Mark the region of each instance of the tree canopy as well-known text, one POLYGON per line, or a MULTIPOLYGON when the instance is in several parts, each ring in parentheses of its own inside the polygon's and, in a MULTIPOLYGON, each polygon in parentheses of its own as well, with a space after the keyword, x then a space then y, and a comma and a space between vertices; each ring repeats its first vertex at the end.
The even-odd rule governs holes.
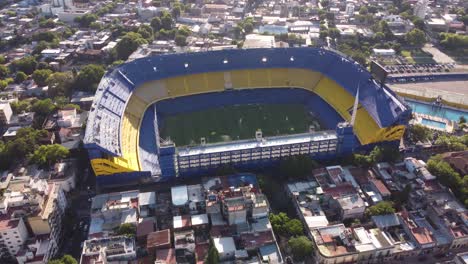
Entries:
POLYGON ((117 235, 134 236, 135 236, 136 232, 136 226, 130 223, 125 223, 123 224, 122 224, 117 228, 116 233, 117 235))
POLYGON ((78 90, 94 92, 97 88, 97 86, 105 72, 104 67, 100 65, 92 64, 91 64, 84 66, 79 72, 74 83, 74 87, 78 90))
POLYGON ((23 72, 22 71, 18 71, 15 76, 15 83, 19 84, 25 81, 26 80, 28 76, 23 72))
POLYGON ((64 256, 58 259, 49 260, 48 263, 49 264, 78 264, 78 261, 75 259, 70 255, 64 255, 64 256))
POLYGON ((207 264, 218 264, 219 262, 219 253, 217 249, 214 244, 213 239, 210 239, 209 249, 206 257, 204 263, 207 264))
POLYGON ((32 162, 41 166, 50 166, 69 155, 69 150, 61 145, 57 144, 52 144, 54 145, 43 145, 36 149, 33 154, 31 158, 32 162))
POLYGON ((416 125, 409 126, 406 131, 408 135, 410 140, 415 143, 419 141, 422 142, 432 139, 432 133, 430 129, 426 127, 419 124, 414 124, 416 125))
POLYGON ((140 45, 145 44, 148 42, 138 33, 132 32, 128 32, 117 44, 114 49, 116 53, 117 59, 126 60, 140 45))
POLYGON ((373 216, 389 214, 395 213, 396 210, 395 209, 392 202, 386 201, 382 201, 372 206, 367 209, 369 215, 373 216))
POLYGON ((15 138, 5 143, 0 142, 0 169, 7 169, 14 163, 23 161, 26 158, 31 154, 32 154, 39 144, 39 140, 47 135, 47 131, 43 130, 37 130, 29 127, 19 129, 15 138))
POLYGON ((304 233, 303 226, 300 220, 296 219, 291 219, 283 212, 281 212, 277 214, 270 214, 269 218, 274 231, 278 234, 286 236, 296 236, 303 235, 304 233))
POLYGON ((142 24, 138 29, 137 33, 141 35, 141 37, 148 41, 149 42, 153 41, 154 37, 154 33, 153 29, 150 25, 142 24))
POLYGON ((28 75, 33 73, 36 68, 38 63, 37 63, 36 59, 32 56, 29 56, 13 61, 12 66, 18 71, 22 71, 28 75))
POLYGON ((49 97, 64 96, 70 95, 72 93, 72 89, 74 82, 74 77, 72 72, 57 72, 52 74, 48 77, 46 81, 48 86, 48 93, 49 97))
POLYGON ((0 65, 0 78, 4 78, 7 77, 10 72, 8 67, 4 65, 0 65))
POLYGON ((301 261, 307 259, 305 258, 310 258, 313 251, 313 246, 311 241, 305 236, 300 236, 298 237, 294 237, 292 238, 288 241, 288 245, 291 250, 293 257, 296 261, 301 261))
POLYGON ((386 146, 382 147, 377 145, 368 155, 364 155, 356 153, 357 154, 353 154, 353 164, 359 167, 368 168, 379 162, 387 161, 388 162, 393 162, 397 161, 400 157, 400 155, 397 147, 391 146, 386 146))
POLYGON ((187 37, 183 35, 177 34, 174 39, 177 46, 182 46, 182 47, 187 45, 187 40, 186 42, 187 37))
POLYGON ((48 69, 43 69, 41 70, 35 70, 32 75, 32 77, 34 81, 38 86, 42 87, 47 85, 47 81, 46 81, 52 73, 52 71, 48 69))
POLYGON ((78 17, 75 18, 74 22, 78 23, 80 27, 85 27, 85 28, 89 27, 91 23, 96 21, 98 18, 98 16, 94 14, 89 13, 82 16, 78 17))
POLYGON ((297 155, 295 156, 291 156, 281 160, 280 165, 280 173, 285 177, 293 179, 294 178, 300 178, 310 174, 312 170, 319 165, 307 155, 297 155))
POLYGON ((161 29, 162 29, 162 23, 160 17, 154 17, 151 21, 151 23, 150 24, 154 31, 157 32, 161 29))
POLYGON ((450 166, 450 164, 445 161, 439 156, 433 156, 428 160, 427 165, 428 170, 438 179, 441 184, 451 189, 456 197, 466 205, 464 206, 468 206, 468 175, 464 175, 463 177, 450 166))
POLYGON ((425 33, 420 29, 417 28, 413 29, 409 32, 406 34, 405 38, 407 42, 411 45, 418 46, 422 46, 425 42, 426 44, 426 38, 425 33))
POLYGON ((464 134, 466 135, 460 136, 440 135, 435 142, 436 145, 440 145, 445 147, 450 151, 460 151, 467 150, 468 148, 468 134, 464 134))

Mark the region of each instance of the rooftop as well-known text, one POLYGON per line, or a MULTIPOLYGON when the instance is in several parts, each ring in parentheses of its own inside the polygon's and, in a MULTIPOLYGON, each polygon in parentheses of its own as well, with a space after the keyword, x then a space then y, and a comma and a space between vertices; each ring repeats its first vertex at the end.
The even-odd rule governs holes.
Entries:
POLYGON ((319 131, 319 132, 300 134, 291 135, 285 136, 269 137, 265 137, 260 141, 255 139, 243 140, 222 143, 208 144, 203 146, 189 147, 184 147, 179 149, 178 155, 182 157, 203 154, 223 152, 231 151, 240 150, 252 149, 262 147, 270 147, 291 144, 305 143, 309 142, 326 140, 337 139, 335 131, 319 131))
POLYGON ((172 201, 173 205, 178 206, 185 205, 188 201, 189 200, 188 197, 187 186, 185 185, 181 186, 179 186, 173 187, 171 189, 172 201))
POLYGON ((217 238, 213 238, 213 241, 214 245, 220 254, 226 253, 233 252, 236 250, 236 245, 235 247, 234 239, 231 237, 221 237, 217 238))
POLYGON ((169 228, 161 231, 152 232, 148 234, 147 241, 147 248, 156 248, 164 246, 170 246, 171 242, 171 237, 169 228))

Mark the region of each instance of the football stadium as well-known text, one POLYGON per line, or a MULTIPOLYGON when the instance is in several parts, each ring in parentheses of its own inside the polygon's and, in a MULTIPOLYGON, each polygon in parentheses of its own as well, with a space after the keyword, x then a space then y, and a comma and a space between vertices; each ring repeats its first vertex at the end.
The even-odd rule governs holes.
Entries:
POLYGON ((384 85, 378 83, 367 70, 352 60, 331 50, 315 48, 283 48, 279 49, 244 49, 160 55, 138 59, 121 65, 105 74, 98 87, 89 117, 84 140, 98 184, 108 186, 141 183, 201 175, 225 165, 243 169, 271 165, 286 157, 297 155, 309 155, 317 159, 333 158, 359 150, 367 150, 378 144, 396 143, 401 139, 411 114, 411 109, 394 93, 384 85))

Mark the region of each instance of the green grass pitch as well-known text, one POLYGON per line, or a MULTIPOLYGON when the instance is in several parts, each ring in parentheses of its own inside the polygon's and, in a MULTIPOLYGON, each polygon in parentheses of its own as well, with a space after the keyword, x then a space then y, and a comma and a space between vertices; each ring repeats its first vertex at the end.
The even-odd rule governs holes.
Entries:
POLYGON ((164 118, 160 133, 160 136, 164 139, 171 139, 177 146, 200 145, 200 138, 205 137, 207 142, 210 143, 254 138, 256 129, 261 129, 265 137, 271 136, 302 133, 307 132, 310 125, 314 125, 316 130, 320 130, 320 126, 317 120, 311 116, 303 105, 295 104, 262 104, 258 105, 237 105, 169 116, 164 118))

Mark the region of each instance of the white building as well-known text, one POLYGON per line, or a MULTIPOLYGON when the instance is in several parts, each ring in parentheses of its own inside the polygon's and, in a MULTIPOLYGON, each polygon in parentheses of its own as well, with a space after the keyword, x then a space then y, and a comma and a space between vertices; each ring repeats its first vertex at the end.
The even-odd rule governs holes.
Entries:
POLYGON ((36 236, 49 235, 49 242, 45 259, 47 260, 54 256, 57 253, 62 241, 63 230, 62 221, 67 205, 67 201, 60 184, 51 183, 48 187, 48 197, 44 201, 43 208, 40 214, 36 216, 32 216, 28 217, 28 222, 34 235, 36 236))
POLYGON ((21 248, 26 241, 28 237, 28 232, 25 224, 22 218, 12 219, 0 221, 0 250, 8 250, 9 253, 14 256, 21 248))
POLYGON ((213 242, 215 246, 219 253, 220 260, 224 261, 225 260, 233 260, 236 249, 234 241, 232 237, 221 237, 219 238, 213 238, 213 242))
POLYGON ((80 264, 105 263, 129 263, 131 261, 136 259, 136 250, 134 238, 123 236, 117 236, 113 237, 109 237, 98 239, 85 240, 80 260, 80 264))
POLYGON ((252 34, 248 34, 250 35, 246 35, 246 38, 243 45, 243 48, 249 49, 250 48, 274 48, 275 46, 275 37, 273 36, 262 35, 252 34))
POLYGON ((420 0, 415 4, 414 11, 414 15, 422 19, 424 19, 426 15, 427 10, 429 2, 429 0, 420 0))
POLYGON ((345 15, 352 16, 354 15, 355 7, 353 3, 348 3, 346 6, 345 12, 347 14, 345 15))
POLYGON ((0 101, 0 125, 7 125, 9 124, 13 114, 10 104, 8 101, 0 101))

